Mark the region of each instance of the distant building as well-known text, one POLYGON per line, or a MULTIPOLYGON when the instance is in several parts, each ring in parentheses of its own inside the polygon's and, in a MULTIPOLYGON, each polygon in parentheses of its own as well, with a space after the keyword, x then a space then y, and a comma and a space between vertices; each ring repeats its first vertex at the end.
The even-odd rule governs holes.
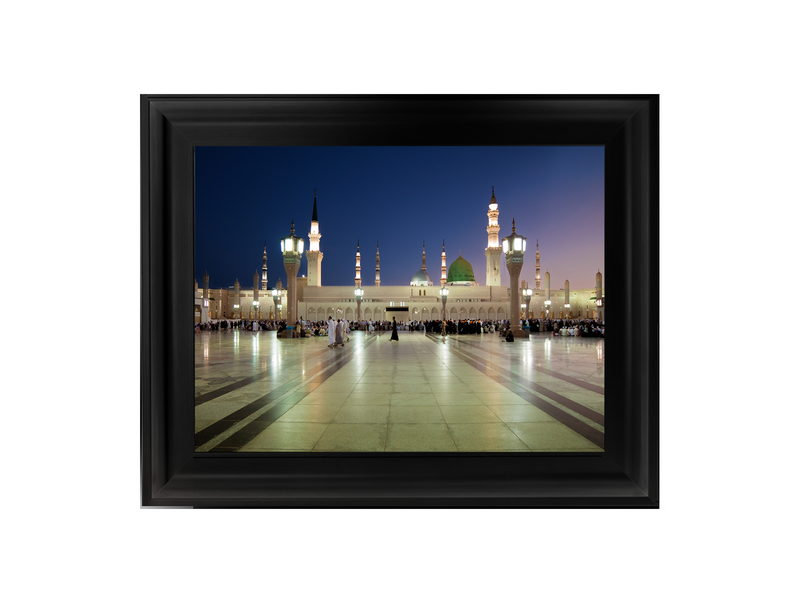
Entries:
MULTIPOLYGON (((424 242, 421 268, 413 274, 408 285, 396 286, 380 285, 380 265, 379 242, 376 253, 374 286, 365 287, 361 307, 361 320, 390 320, 391 315, 413 321, 442 319, 441 285, 446 285, 450 289, 445 311, 448 319, 508 320, 510 288, 500 283, 508 280, 499 239, 499 208, 493 189, 488 212, 488 245, 486 249, 486 285, 480 285, 476 280, 472 264, 460 255, 447 268, 445 245, 442 241, 441 280, 435 284, 427 272, 424 242)), ((357 247, 355 285, 323 286, 321 281, 323 253, 320 248, 321 233, 317 214, 317 194, 314 199, 308 250, 308 275, 297 278, 297 316, 309 321, 325 321, 328 317, 358 320, 355 287, 362 286, 359 243, 357 247)), ((257 305, 253 305, 255 289, 240 289, 238 285, 225 289, 195 288, 195 320, 241 319, 275 319, 277 315, 272 290, 267 289, 266 255, 268 249, 264 247, 262 285, 257 294, 257 305)), ((542 288, 540 253, 537 242, 535 261, 535 276, 529 314, 530 318, 600 318, 601 314, 594 302, 603 295, 602 274, 598 271, 594 288, 564 289, 551 293, 548 271, 542 288)), ((287 318, 287 288, 280 291, 280 318, 287 318)))

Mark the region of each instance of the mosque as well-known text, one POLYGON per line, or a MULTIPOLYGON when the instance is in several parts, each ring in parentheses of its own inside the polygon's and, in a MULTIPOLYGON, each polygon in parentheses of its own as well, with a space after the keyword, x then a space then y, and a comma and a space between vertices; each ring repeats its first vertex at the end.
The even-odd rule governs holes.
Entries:
MULTIPOLYGON (((329 316, 349 320, 384 321, 396 316, 397 322, 440 320, 442 316, 441 288, 449 289, 445 310, 447 320, 477 319, 482 320, 510 320, 510 287, 501 284, 501 259, 503 248, 500 242, 499 210, 493 188, 488 213, 485 283, 481 285, 477 280, 472 265, 460 255, 448 267, 445 246, 442 241, 440 280, 435 282, 427 272, 425 248, 423 244, 421 269, 414 273, 408 286, 381 286, 379 242, 376 249, 374 286, 363 287, 360 246, 357 247, 354 286, 322 286, 323 253, 320 246, 321 235, 317 213, 317 198, 315 194, 307 252, 308 276, 296 277, 297 317, 309 321, 325 321, 329 316), (359 305, 354 292, 363 289, 362 300, 359 305)), ((224 319, 286 319, 288 292, 279 280, 271 289, 268 284, 266 247, 263 254, 262 276, 255 270, 251 289, 241 289, 238 280, 232 288, 209 290, 206 272, 202 288, 195 283, 195 322, 224 319)), ((604 318, 604 308, 595 302, 604 299, 601 272, 596 273, 595 288, 571 289, 567 280, 562 289, 551 291, 550 272, 545 272, 543 289, 539 247, 537 240, 535 259, 535 279, 529 304, 522 294, 527 284, 523 278, 519 292, 522 309, 519 318, 604 318)))

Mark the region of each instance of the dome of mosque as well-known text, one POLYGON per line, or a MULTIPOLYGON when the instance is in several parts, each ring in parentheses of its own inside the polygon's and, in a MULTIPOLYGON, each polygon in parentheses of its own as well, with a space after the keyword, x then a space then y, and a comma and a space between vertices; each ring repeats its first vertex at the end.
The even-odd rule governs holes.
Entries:
POLYGON ((415 273, 411 280, 410 285, 432 285, 432 280, 424 269, 421 269, 415 273))
POLYGON ((464 283, 475 282, 475 278, 473 269, 470 263, 459 255, 459 258, 453 261, 448 270, 447 283, 464 283))

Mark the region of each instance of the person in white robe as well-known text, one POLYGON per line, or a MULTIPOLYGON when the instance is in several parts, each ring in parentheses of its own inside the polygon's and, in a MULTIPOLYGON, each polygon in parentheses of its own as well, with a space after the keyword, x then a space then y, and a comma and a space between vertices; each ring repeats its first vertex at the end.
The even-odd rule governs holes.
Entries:
POLYGON ((335 346, 343 346, 343 321, 339 318, 336 325, 335 330, 335 346))
POLYGON ((328 325, 327 331, 328 339, 328 347, 333 347, 335 344, 335 323, 330 315, 327 325, 328 325))

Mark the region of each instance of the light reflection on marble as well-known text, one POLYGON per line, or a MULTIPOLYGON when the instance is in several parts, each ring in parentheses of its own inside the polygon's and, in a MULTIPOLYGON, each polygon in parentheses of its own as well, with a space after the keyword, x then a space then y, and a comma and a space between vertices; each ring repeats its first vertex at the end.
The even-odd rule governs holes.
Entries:
MULTIPOLYGON (((599 433, 604 432, 601 424, 570 407, 568 400, 595 413, 604 413, 604 395, 597 389, 604 386, 605 340, 588 338, 553 338, 543 334, 510 343, 502 342, 496 334, 450 336, 444 345, 440 338, 400 332, 399 342, 388 342, 389 334, 368 337, 360 331, 350 334, 351 341, 341 348, 328 349, 326 338, 277 339, 275 333, 211 332, 195 333, 195 394, 212 397, 196 407, 196 433, 215 428, 218 421, 226 420, 226 437, 265 415, 283 399, 292 400, 284 405, 282 415, 265 422, 265 429, 239 449, 244 452, 277 450, 432 451, 601 451, 594 443, 506 387, 527 391, 558 410, 561 416, 576 418, 599 433), (254 401, 284 386, 282 397, 262 406, 254 401), (551 398, 536 390, 536 386, 557 394, 551 398), (226 418, 240 410, 234 423, 226 418), (215 395, 218 390, 229 387, 232 391, 215 395), (239 418, 248 411, 248 419, 239 418)), ((201 451, 213 448, 211 443, 197 447, 201 451)))

